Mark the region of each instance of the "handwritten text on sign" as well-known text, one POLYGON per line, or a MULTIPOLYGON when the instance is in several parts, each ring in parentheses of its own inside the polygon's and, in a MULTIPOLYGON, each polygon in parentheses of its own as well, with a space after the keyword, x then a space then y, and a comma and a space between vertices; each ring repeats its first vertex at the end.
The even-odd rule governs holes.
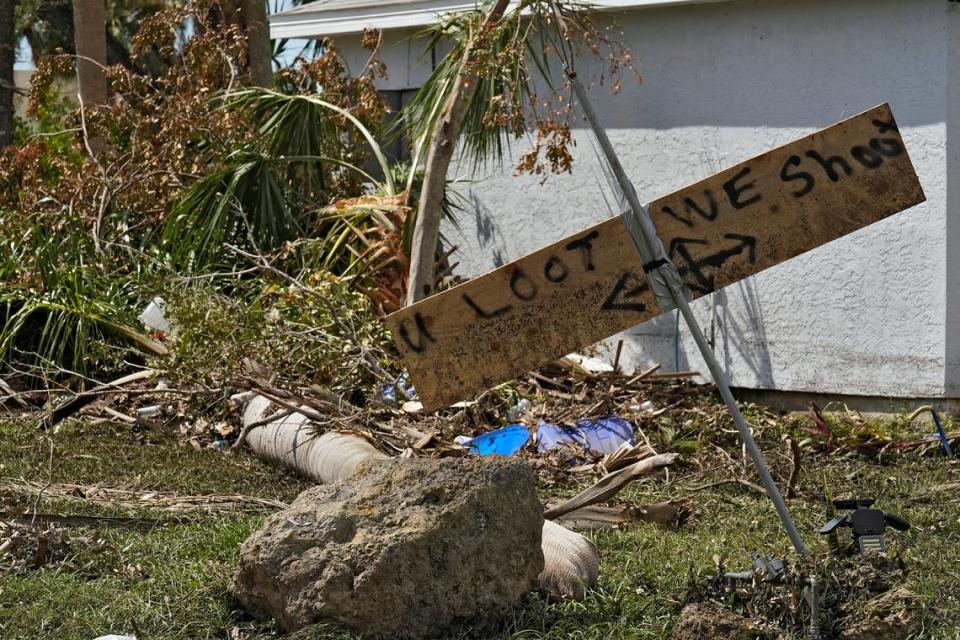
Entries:
MULTIPOLYGON (((752 159, 651 203, 649 209, 659 236, 694 298, 709 293, 925 200, 889 106, 885 104, 752 159)), ((459 286, 433 296, 388 316, 386 321, 425 407, 432 410, 468 397, 547 362, 643 322, 660 313, 622 221, 617 216, 459 286)))

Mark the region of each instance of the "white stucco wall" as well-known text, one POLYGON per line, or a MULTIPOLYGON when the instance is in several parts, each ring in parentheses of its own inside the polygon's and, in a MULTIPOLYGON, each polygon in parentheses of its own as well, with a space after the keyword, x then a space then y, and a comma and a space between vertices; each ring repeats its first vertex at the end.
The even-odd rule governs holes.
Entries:
POLYGON ((947 171, 948 181, 946 216, 947 237, 946 250, 946 348, 945 395, 952 398, 960 398, 960 4, 952 3, 948 5, 947 23, 946 27, 948 36, 947 75, 947 171))
MULTIPOLYGON (((885 101, 890 103, 927 196, 928 202, 696 302, 695 307, 735 387, 902 397, 960 395, 960 222, 947 222, 947 204, 960 203, 960 186, 948 191, 948 124, 951 132, 950 165, 960 170, 960 149, 956 140, 960 115, 960 58, 949 50, 950 37, 960 42, 960 11, 943 0, 744 0, 737 2, 634 11, 623 16, 624 40, 631 47, 645 80, 639 87, 627 81, 617 97, 596 88, 594 103, 642 199, 650 200, 740 161, 885 101), (947 296, 947 256, 951 256, 954 290, 947 296)), ((542 186, 537 178, 513 177, 511 167, 475 175, 467 191, 472 207, 461 219, 462 234, 451 228, 444 231, 460 248, 461 271, 477 275, 612 215, 604 204, 606 181, 598 166, 588 131, 580 127, 574 175, 552 177, 542 186)), ((622 361, 638 366, 657 360, 668 370, 674 367, 674 318, 673 313, 617 336, 626 341, 622 361)), ((680 368, 705 369, 687 330, 680 326, 680 368)), ((410 55, 399 48, 389 63, 410 55)), ((418 72, 408 72, 403 81, 416 79, 418 72)))
MULTIPOLYGON (((417 37, 421 30, 389 30, 383 33, 383 40, 378 56, 386 65, 388 77, 377 80, 377 87, 383 90, 402 90, 419 88, 430 75, 435 56, 438 60, 443 52, 432 53, 426 50, 425 42, 417 37)), ((357 36, 337 36, 335 40, 350 73, 357 74, 364 69, 370 58, 371 52, 361 47, 357 36)))

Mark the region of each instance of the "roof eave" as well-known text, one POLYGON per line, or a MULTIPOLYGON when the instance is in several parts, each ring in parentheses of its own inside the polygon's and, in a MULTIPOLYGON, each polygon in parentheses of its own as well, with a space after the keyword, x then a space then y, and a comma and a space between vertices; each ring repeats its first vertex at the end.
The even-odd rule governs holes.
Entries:
POLYGON ((376 28, 386 30, 419 27, 430 24, 441 16, 449 13, 471 9, 476 6, 476 2, 469 0, 437 0, 425 2, 412 3, 409 7, 388 7, 380 8, 376 6, 348 11, 322 11, 310 12, 302 10, 295 12, 281 12, 270 17, 270 30, 272 38, 307 38, 359 33, 366 28, 376 28))
MULTIPOLYGON (((270 16, 270 36, 275 39, 292 38, 311 38, 360 33, 366 28, 389 30, 422 27, 434 22, 443 15, 476 7, 477 2, 469 0, 427 0, 400 7, 367 7, 350 10, 330 10, 306 11, 304 7, 270 16)), ((593 0, 591 4, 602 10, 653 8, 667 6, 729 1, 725 0, 593 0)))

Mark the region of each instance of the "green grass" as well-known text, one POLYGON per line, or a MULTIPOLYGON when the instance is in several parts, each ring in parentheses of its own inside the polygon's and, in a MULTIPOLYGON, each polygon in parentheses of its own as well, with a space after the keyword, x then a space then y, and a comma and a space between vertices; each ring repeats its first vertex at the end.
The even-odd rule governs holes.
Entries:
MULTIPOLYGON (((272 625, 250 619, 231 598, 228 591, 241 541, 261 522, 263 515, 191 515, 199 521, 142 532, 116 528, 99 529, 105 543, 63 564, 20 575, 0 574, 0 639, 90 640, 102 634, 140 632, 140 640, 202 638, 261 640, 280 636, 272 625)), ((730 483, 692 492, 689 488, 730 477, 686 467, 675 470, 669 482, 643 480, 620 495, 636 505, 686 497, 695 509, 692 520, 677 532, 645 524, 626 530, 591 534, 603 556, 600 584, 584 602, 550 603, 533 594, 503 621, 492 626, 466 626, 456 636, 475 638, 668 638, 687 591, 689 577, 711 575, 715 555, 725 555, 729 568, 749 567, 751 551, 786 555, 790 547, 769 502, 744 487, 730 483)), ((238 493, 288 501, 307 485, 285 471, 254 461, 247 456, 196 450, 161 432, 71 423, 55 436, 52 475, 48 478, 49 440, 30 423, 0 424, 0 479, 7 482, 19 479, 169 490, 184 493, 238 493)), ((882 466, 860 457, 815 459, 807 455, 800 484, 801 497, 789 502, 805 540, 816 550, 824 545, 815 532, 822 523, 824 511, 815 497, 825 473, 836 496, 867 495, 878 498, 880 507, 909 519, 914 527, 906 534, 891 533, 888 541, 905 549, 909 586, 923 597, 926 640, 960 638, 960 506, 956 494, 944 493, 925 501, 917 497, 929 487, 958 480, 960 468, 939 457, 904 457, 882 466)), ((74 500, 44 499, 39 508, 45 512, 169 517, 150 508, 102 508, 74 500)), ((349 638, 348 634, 326 627, 295 635, 296 639, 349 638)), ((24 507, 24 499, 0 495, 7 510, 24 507)), ((774 468, 778 454, 769 452, 774 468)))
POLYGON ((22 478, 43 482, 86 484, 102 483, 106 486, 130 489, 161 489, 187 494, 244 494, 288 502, 311 484, 283 469, 264 464, 244 454, 230 455, 212 450, 197 450, 188 444, 181 443, 175 434, 158 429, 110 425, 90 426, 77 421, 65 423, 56 434, 48 436, 37 431, 35 423, 24 421, 12 424, 0 424, 0 478, 22 478), (53 445, 52 474, 48 477, 51 441, 53 445))

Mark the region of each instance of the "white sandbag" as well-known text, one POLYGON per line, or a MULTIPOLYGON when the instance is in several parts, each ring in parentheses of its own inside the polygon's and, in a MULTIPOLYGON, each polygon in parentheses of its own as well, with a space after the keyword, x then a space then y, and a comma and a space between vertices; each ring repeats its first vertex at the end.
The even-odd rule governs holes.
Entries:
POLYGON ((545 562, 544 569, 539 578, 540 589, 552 595, 580 599, 584 598, 587 588, 595 584, 598 578, 600 558, 597 549, 587 538, 552 521, 545 519, 541 544, 545 562))
MULTIPOLYGON (((363 461, 373 459, 385 459, 389 457, 375 448, 371 443, 361 436, 355 434, 332 431, 318 435, 311 421, 301 414, 293 413, 251 430, 245 442, 256 455, 289 466, 303 475, 322 483, 327 483, 351 477, 363 461)), ((256 396, 248 403, 243 416, 243 424, 251 424, 263 419, 271 404, 268 398, 256 396)))

